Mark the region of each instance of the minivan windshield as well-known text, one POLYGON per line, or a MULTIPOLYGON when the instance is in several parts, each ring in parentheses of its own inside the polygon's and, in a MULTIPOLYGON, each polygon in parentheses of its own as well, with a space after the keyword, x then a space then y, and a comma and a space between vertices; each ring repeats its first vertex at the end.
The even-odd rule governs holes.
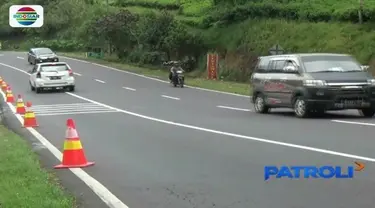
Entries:
POLYGON ((48 54, 53 54, 53 51, 48 48, 39 48, 41 49, 37 49, 36 48, 35 53, 39 55, 48 54))
POLYGON ((58 72, 65 71, 69 70, 69 67, 65 64, 61 64, 57 65, 45 65, 41 66, 41 71, 44 72, 58 72))
POLYGON ((353 58, 350 56, 333 56, 329 55, 331 56, 302 56, 301 59, 303 64, 304 64, 306 71, 307 72, 313 73, 318 72, 358 72, 363 71, 361 67, 357 61, 353 58))

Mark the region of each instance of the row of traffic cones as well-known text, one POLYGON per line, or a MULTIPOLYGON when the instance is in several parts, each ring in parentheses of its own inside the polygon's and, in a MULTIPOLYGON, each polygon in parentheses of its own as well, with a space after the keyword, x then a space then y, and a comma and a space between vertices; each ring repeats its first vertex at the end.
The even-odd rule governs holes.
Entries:
MULTIPOLYGON (((68 119, 66 125, 67 128, 65 138, 63 154, 62 163, 53 167, 57 169, 68 168, 82 168, 91 166, 95 164, 94 162, 89 162, 86 158, 82 144, 81 144, 79 136, 73 119, 68 119)), ((16 114, 24 115, 23 127, 27 128, 29 127, 33 128, 39 126, 36 120, 35 113, 31 109, 32 104, 29 102, 26 103, 26 108, 22 97, 18 94, 16 104, 16 114)), ((9 85, 0 77, 0 82, 1 90, 6 94, 6 103, 13 103, 15 102, 13 94, 11 89, 9 85)))

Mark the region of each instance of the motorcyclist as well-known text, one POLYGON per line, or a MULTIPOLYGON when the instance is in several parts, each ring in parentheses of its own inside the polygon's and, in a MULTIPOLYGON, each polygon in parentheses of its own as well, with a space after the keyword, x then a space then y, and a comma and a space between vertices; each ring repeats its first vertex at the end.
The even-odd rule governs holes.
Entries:
POLYGON ((170 82, 172 83, 174 75, 175 76, 177 72, 178 71, 184 71, 180 65, 181 64, 176 63, 174 64, 173 65, 170 70, 169 77, 170 82))

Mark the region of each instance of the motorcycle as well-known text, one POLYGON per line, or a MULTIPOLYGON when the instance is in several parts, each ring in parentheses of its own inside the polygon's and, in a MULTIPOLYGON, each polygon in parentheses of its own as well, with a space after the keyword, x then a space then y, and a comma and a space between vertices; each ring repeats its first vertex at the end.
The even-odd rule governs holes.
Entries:
POLYGON ((182 70, 178 70, 177 72, 176 70, 176 73, 173 78, 173 83, 174 87, 180 86, 182 89, 184 86, 184 75, 182 70))

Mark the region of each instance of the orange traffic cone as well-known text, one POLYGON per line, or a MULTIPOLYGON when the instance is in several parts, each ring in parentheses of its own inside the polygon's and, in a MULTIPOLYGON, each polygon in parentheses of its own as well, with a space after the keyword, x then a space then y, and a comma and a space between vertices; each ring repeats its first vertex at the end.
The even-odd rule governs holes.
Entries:
POLYGON ((61 164, 54 167, 55 169, 70 168, 82 168, 91 166, 95 164, 94 162, 88 162, 86 159, 84 151, 73 120, 68 118, 67 123, 66 138, 64 144, 64 148, 62 162, 61 164))
POLYGON ((3 79, 4 78, 0 77, 0 86, 3 82, 3 79))
POLYGON ((17 114, 21 114, 21 115, 25 114, 26 111, 24 103, 22 97, 21 99, 21 95, 18 95, 18 98, 16 104, 16 112, 17 114))
POLYGON ((14 103, 15 99, 14 101, 14 97, 10 87, 8 85, 6 93, 6 102, 10 103, 14 103))
POLYGON ((6 92, 8 85, 4 80, 1 85, 1 87, 2 91, 6 92))
POLYGON ((31 105, 31 103, 29 102, 27 102, 26 105, 27 108, 24 116, 24 123, 23 127, 27 128, 28 127, 38 127, 39 125, 38 126, 36 119, 35 114, 31 109, 30 111, 31 105))

